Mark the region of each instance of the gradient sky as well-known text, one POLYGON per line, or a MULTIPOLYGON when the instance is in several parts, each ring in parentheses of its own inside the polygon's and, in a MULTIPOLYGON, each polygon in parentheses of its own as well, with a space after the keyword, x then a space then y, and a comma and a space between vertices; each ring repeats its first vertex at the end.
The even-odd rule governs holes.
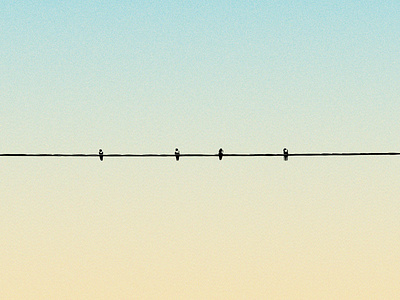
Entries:
MULTIPOLYGON (((0 7, 0 153, 96 153, 100 147, 107 153, 173 153, 176 146, 184 153, 216 153, 221 146, 227 152, 281 152, 284 146, 293 152, 345 151, 399 151, 400 122, 400 1, 74 1, 3 1, 0 7)), ((178 163, 172 158, 106 158, 102 163, 96 158, 0 158, 0 299, 391 299, 400 298, 400 215, 399 158, 392 157, 291 157, 287 163, 281 158, 182 158, 178 163)))

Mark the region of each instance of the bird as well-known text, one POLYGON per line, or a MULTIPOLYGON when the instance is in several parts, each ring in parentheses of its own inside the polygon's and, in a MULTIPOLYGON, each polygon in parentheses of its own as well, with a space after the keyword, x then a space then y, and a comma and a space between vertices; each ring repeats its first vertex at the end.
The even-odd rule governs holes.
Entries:
POLYGON ((180 153, 180 152, 177 147, 175 150, 175 153, 176 161, 179 161, 180 153))
POLYGON ((220 148, 218 154, 219 160, 222 160, 223 156, 223 152, 224 152, 222 148, 220 148))
POLYGON ((284 148, 283 151, 284 161, 288 161, 288 159, 289 153, 287 148, 284 148))
POLYGON ((99 149, 99 155, 100 161, 103 161, 103 150, 101 149, 99 149))

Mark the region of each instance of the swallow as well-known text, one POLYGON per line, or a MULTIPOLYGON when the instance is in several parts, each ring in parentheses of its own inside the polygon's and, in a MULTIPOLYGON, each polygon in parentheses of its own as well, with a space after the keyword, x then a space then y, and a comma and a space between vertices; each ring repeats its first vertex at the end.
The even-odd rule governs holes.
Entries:
POLYGON ((220 148, 218 154, 219 160, 222 160, 223 156, 223 152, 224 152, 222 148, 220 148))
POLYGON ((285 148, 284 147, 283 152, 284 161, 288 161, 288 159, 289 153, 287 148, 285 148))
POLYGON ((99 149, 99 155, 100 161, 103 161, 103 150, 101 149, 99 149))
POLYGON ((177 162, 178 160, 179 162, 180 152, 177 147, 175 150, 175 156, 177 162))

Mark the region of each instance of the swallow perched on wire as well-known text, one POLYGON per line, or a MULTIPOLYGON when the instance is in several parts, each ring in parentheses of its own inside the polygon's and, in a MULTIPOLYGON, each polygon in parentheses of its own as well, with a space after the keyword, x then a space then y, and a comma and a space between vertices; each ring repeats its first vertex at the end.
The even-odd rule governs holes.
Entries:
POLYGON ((287 148, 284 148, 283 151, 284 161, 288 161, 288 159, 289 153, 287 148))
POLYGON ((176 161, 179 161, 180 156, 180 152, 177 147, 175 150, 175 155, 176 161))
POLYGON ((223 152, 224 152, 222 148, 220 148, 218 154, 219 160, 222 160, 223 156, 223 152))
POLYGON ((99 155, 100 161, 103 161, 103 154, 104 154, 102 149, 99 149, 99 155))

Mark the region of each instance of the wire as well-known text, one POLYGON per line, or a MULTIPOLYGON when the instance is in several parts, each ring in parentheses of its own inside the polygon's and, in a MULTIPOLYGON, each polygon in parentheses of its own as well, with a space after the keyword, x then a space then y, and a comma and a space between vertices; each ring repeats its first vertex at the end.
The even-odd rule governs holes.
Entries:
POLYGON ((65 154, 67 153, 0 153, 0 157, 140 157, 209 157, 225 157, 282 157, 286 158, 290 156, 393 156, 400 155, 400 152, 340 152, 306 153, 293 153, 286 152, 282 153, 218 153, 214 154, 200 153, 190 153, 186 154, 176 153, 168 154, 170 153, 152 154, 128 154, 117 153, 107 154, 103 153, 99 154, 78 153, 65 154))

